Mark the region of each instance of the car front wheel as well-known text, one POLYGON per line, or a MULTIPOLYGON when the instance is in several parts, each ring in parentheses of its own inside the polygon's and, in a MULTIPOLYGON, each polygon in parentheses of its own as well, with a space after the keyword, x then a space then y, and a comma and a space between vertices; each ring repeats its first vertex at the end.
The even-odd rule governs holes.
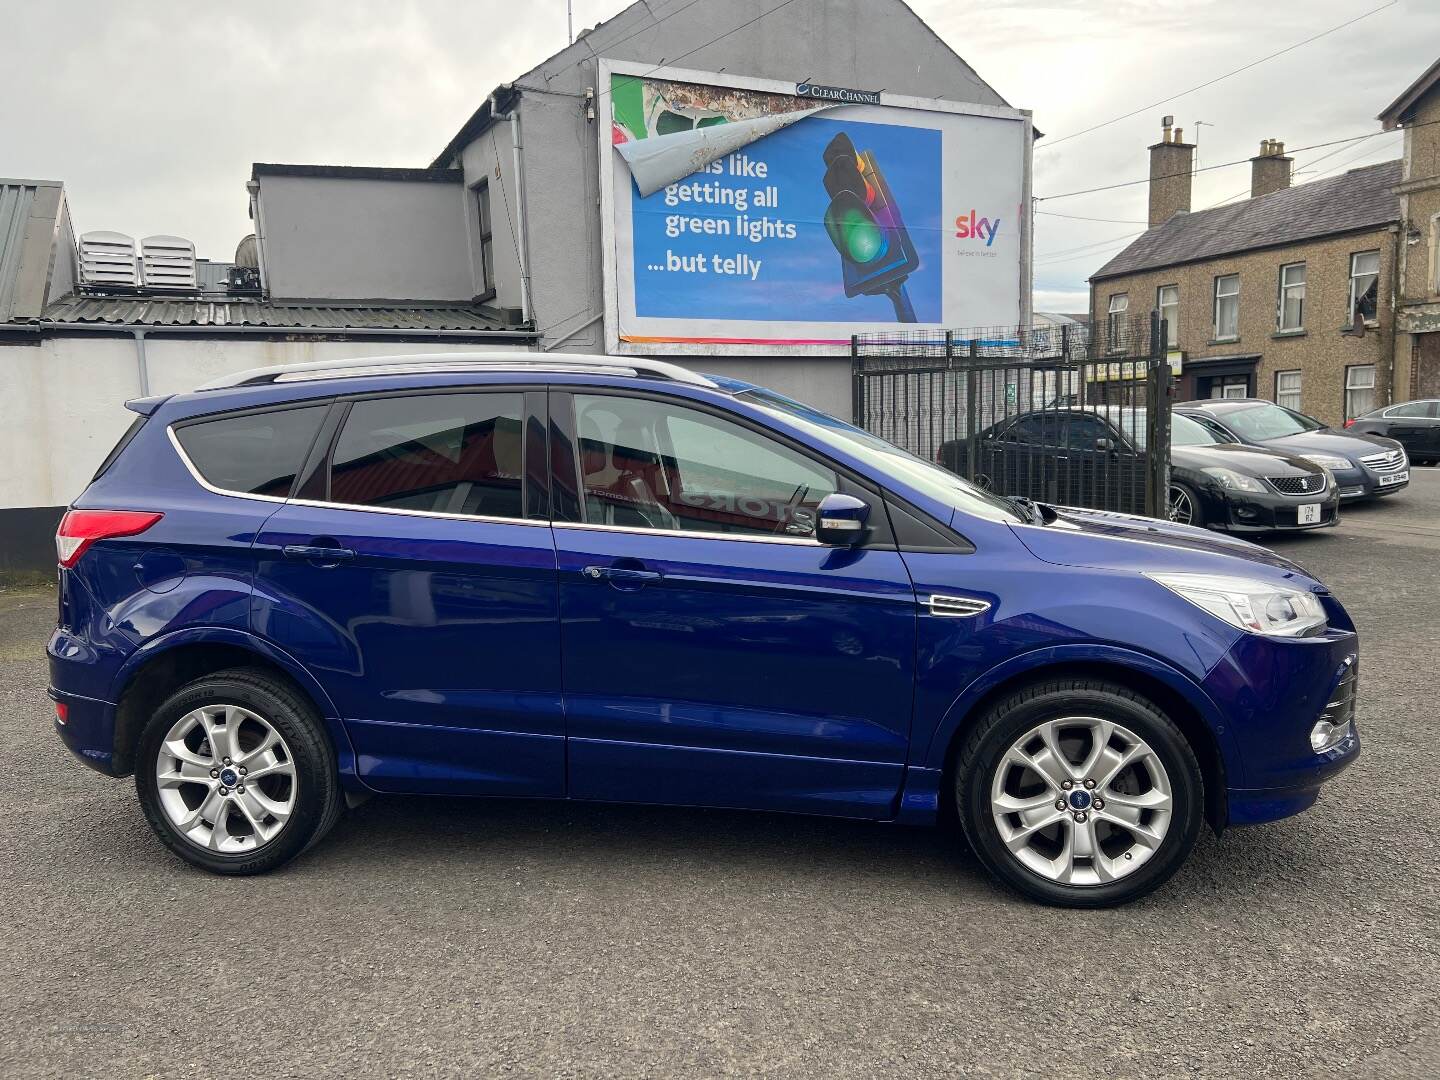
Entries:
POLYGON ((994 875, 1036 900, 1061 906, 1106 907, 1127 903, 1158 888, 1176 872, 1194 846, 1203 820, 1203 781, 1196 758, 1183 734, 1153 703, 1122 686, 1098 680, 1063 680, 1030 687, 996 704, 981 719, 961 749, 956 768, 956 796, 966 834, 980 859, 994 875))
POLYGON ((310 705, 285 684, 260 670, 237 669, 202 677, 177 690, 153 715, 141 734, 135 774, 137 790, 144 813, 159 838, 172 851, 196 866, 221 874, 256 874, 275 869, 320 839, 336 821, 343 806, 334 755, 321 722, 310 705))

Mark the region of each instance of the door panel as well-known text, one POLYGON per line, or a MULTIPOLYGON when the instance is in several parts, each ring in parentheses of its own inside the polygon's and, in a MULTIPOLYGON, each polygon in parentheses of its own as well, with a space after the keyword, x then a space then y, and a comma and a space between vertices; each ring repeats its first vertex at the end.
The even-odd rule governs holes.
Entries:
POLYGON ((826 548, 813 541, 814 507, 827 491, 863 492, 828 466, 730 418, 660 398, 581 395, 577 430, 568 395, 554 394, 550 414, 566 418, 554 437, 556 488, 560 513, 592 520, 555 523, 571 794, 583 798, 797 810, 871 817, 889 816, 901 785, 911 722, 916 608, 908 575, 893 545, 878 496, 872 510, 882 544, 858 550, 826 548))
POLYGON ((258 570, 253 627, 305 662, 330 694, 350 734, 363 780, 380 790, 561 796, 564 792, 564 724, 560 691, 558 597, 553 541, 548 522, 518 518, 526 504, 519 395, 453 394, 364 400, 352 406, 333 453, 335 464, 321 492, 370 505, 338 506, 321 501, 288 503, 268 521, 257 542, 258 570), (437 512, 440 506, 517 515, 514 520, 437 512))

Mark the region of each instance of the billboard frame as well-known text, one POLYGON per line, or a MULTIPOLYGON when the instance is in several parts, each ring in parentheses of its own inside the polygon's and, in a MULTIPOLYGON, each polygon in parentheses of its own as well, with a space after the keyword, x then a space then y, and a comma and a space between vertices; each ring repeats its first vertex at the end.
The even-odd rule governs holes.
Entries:
MULTIPOLYGON (((798 83, 617 60, 602 56, 597 59, 596 117, 600 203, 604 330, 607 352, 614 355, 809 356, 849 357, 849 340, 843 345, 763 345, 681 342, 633 344, 622 341, 619 334, 619 268, 617 264, 615 153, 611 141, 612 109, 610 89, 614 75, 711 85, 796 97, 798 83)), ((900 95, 881 91, 881 107, 993 118, 1022 123, 1021 202, 1028 212, 1022 214, 1019 267, 1020 324, 1027 325, 1032 321, 1033 196, 1032 179, 1034 132, 1031 111, 1008 107, 900 95)), ((1009 323, 1010 318, 994 320, 1009 323)))

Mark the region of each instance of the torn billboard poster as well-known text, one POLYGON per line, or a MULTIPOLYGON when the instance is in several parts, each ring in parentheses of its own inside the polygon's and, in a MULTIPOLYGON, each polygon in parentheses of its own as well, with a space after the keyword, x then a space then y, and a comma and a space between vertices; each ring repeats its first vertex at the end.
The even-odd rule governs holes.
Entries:
POLYGON ((842 352, 855 332, 1011 324, 1021 321, 1029 230, 1023 218, 1030 133, 1028 117, 1017 110, 904 98, 878 105, 820 102, 794 94, 795 85, 691 72, 653 71, 640 66, 602 60, 604 118, 608 135, 601 163, 607 274, 607 334, 612 348, 651 351, 657 345, 711 352, 723 346, 756 353, 775 346, 842 352))

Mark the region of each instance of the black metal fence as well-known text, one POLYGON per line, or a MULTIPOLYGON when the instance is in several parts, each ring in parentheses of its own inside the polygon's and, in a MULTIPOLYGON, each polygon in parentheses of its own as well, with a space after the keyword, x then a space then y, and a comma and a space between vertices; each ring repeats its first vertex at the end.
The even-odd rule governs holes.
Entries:
POLYGON ((1052 503, 1156 516, 1165 516, 1170 441, 1171 370, 1164 354, 1165 325, 1155 312, 1094 327, 1078 324, 876 333, 852 337, 854 421, 871 432, 998 493, 1052 503))

